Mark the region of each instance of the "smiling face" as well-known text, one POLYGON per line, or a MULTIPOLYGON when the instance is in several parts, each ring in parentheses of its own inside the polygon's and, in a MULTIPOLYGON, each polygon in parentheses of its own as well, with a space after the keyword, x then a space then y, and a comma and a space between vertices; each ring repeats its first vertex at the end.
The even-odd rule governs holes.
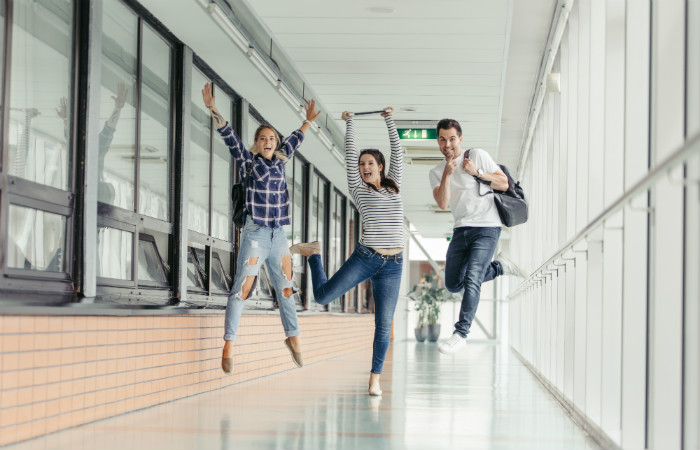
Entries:
POLYGON ((367 183, 375 185, 378 189, 381 185, 381 175, 383 167, 372 154, 364 154, 360 156, 359 167, 359 172, 362 179, 367 183))
POLYGON ((457 129, 453 128, 449 128, 445 129, 439 129, 438 138, 438 142, 440 150, 447 160, 454 159, 460 155, 460 146, 462 142, 462 136, 460 136, 457 129))
POLYGON ((272 159, 273 155, 278 143, 277 136, 274 130, 269 128, 263 128, 258 131, 255 140, 255 145, 259 153, 265 158, 269 160, 272 159))

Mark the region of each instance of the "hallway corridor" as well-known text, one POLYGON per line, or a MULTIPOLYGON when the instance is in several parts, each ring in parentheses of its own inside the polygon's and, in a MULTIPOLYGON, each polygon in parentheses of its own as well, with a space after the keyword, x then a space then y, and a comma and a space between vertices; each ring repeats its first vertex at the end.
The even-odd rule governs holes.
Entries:
POLYGON ((390 348, 383 378, 384 395, 380 398, 366 396, 367 371, 371 350, 364 350, 290 371, 89 424, 11 446, 6 449, 320 449, 527 449, 595 449, 599 448, 570 419, 556 401, 510 351, 492 344, 471 343, 466 350, 454 357, 440 356, 435 345, 405 341, 390 348))

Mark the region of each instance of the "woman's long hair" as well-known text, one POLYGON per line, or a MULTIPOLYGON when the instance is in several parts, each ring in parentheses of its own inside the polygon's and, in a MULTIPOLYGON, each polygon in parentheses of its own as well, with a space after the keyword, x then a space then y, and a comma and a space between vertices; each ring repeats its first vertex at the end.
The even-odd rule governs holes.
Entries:
POLYGON ((279 150, 281 143, 279 135, 275 129, 271 125, 265 124, 261 124, 256 130, 254 136, 254 142, 250 149, 251 153, 256 154, 260 153, 257 147, 257 141, 261 132, 266 129, 268 129, 272 131, 276 139, 276 145, 274 153, 278 158, 285 162, 289 160, 289 159, 283 152, 279 150))
MULTIPOLYGON (((358 165, 362 155, 369 154, 373 156, 378 164, 382 165, 381 174, 381 178, 380 185, 388 190, 391 190, 398 194, 399 192, 399 188, 395 181, 385 176, 386 165, 384 156, 380 150, 374 149, 366 149, 362 150, 358 159, 358 165)), ((370 187, 376 191, 379 190, 372 184, 365 182, 369 188, 370 187)))

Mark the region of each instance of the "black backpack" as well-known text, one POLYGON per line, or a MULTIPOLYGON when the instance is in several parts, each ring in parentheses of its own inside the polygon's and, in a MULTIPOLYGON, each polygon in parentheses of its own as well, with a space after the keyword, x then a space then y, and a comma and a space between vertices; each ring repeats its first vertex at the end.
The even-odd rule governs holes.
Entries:
POLYGON ((232 219, 236 227, 240 228, 244 226, 247 213, 246 208, 246 192, 253 166, 255 164, 257 155, 255 155, 248 170, 247 171, 245 177, 240 182, 233 185, 231 190, 232 206, 232 219))
MULTIPOLYGON (((478 184, 479 194, 482 197, 493 193, 494 199, 502 224, 508 227, 512 227, 526 222, 528 218, 528 206, 524 192, 519 182, 514 180, 506 166, 499 164, 498 166, 508 178, 508 188, 506 191, 492 190, 482 195, 478 184)), ((488 184, 478 178, 475 179, 480 183, 489 185, 488 184)), ((471 148, 467 154, 468 159, 471 148)))

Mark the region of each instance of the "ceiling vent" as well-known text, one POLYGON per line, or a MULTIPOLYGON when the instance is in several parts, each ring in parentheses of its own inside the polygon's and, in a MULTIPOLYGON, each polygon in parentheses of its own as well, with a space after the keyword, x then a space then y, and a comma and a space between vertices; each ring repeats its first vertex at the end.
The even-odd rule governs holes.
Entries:
POLYGON ((406 146, 404 149, 404 155, 406 164, 415 165, 426 165, 435 166, 445 159, 436 146, 406 146))

